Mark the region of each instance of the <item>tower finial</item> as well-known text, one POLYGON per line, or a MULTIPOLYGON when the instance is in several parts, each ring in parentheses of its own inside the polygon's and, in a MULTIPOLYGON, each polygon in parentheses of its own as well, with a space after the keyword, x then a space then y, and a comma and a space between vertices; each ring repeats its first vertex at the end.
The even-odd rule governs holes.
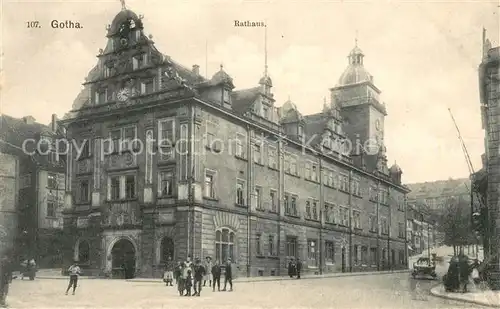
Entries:
POLYGON ((126 10, 125 0, 120 0, 122 6, 122 10, 126 10))
POLYGON ((265 59, 265 69, 264 76, 267 77, 268 75, 268 66, 267 49, 267 22, 266 20, 265 31, 265 36, 264 40, 265 45, 264 49, 265 49, 264 53, 265 59))
POLYGON ((358 45, 358 30, 356 30, 355 37, 355 47, 359 46, 358 45))

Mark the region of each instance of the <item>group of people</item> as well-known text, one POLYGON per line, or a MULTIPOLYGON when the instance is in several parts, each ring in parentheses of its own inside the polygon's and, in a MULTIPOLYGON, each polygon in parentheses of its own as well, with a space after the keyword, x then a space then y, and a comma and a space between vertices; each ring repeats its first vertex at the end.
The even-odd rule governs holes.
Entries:
POLYGON ((163 279, 167 286, 173 286, 174 279, 176 283, 178 290, 180 296, 200 296, 202 288, 206 286, 207 282, 214 292, 215 292, 216 285, 219 292, 220 290, 220 280, 223 268, 224 270, 224 286, 222 291, 226 291, 227 285, 229 282, 229 291, 233 291, 232 278, 232 272, 231 261, 229 258, 223 266, 217 260, 213 264, 211 257, 206 257, 205 263, 202 264, 201 260, 198 257, 193 264, 189 255, 186 261, 183 262, 179 261, 174 265, 171 257, 168 257, 165 268, 163 279))
POLYGON ((302 277, 300 277, 302 268, 302 263, 299 258, 291 258, 291 259, 288 264, 288 275, 292 278, 296 276, 298 280, 299 279, 302 277))
POLYGON ((476 284, 482 279, 479 272, 481 266, 477 259, 470 263, 468 257, 463 254, 458 255, 460 256, 455 256, 451 259, 449 267, 447 273, 443 278, 444 283, 446 291, 451 292, 455 292, 460 291, 464 293, 467 292, 467 287, 471 277, 476 284))

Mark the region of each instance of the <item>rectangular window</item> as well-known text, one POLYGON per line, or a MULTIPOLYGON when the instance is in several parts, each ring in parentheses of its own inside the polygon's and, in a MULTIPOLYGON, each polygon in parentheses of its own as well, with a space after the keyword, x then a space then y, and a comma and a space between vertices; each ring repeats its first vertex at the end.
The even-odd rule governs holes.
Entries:
POLYGON ((216 183, 216 171, 206 170, 205 173, 204 195, 206 197, 214 199, 216 198, 215 181, 216 183))
POLYGON ((262 164, 262 158, 261 145, 259 144, 255 144, 254 147, 254 163, 261 164, 262 164))
POLYGON ((332 212, 332 205, 328 203, 325 203, 324 210, 324 217, 325 223, 332 223, 332 212))
POLYGON ((405 236, 405 227, 404 223, 398 223, 398 234, 399 238, 404 238, 405 236))
POLYGON ((107 102, 107 89, 101 89, 95 92, 95 103, 98 104, 102 104, 107 102))
POLYGON ((377 265, 378 259, 377 254, 378 256, 377 252, 377 248, 370 248, 370 261, 371 265, 377 265))
POLYGON ((381 218, 381 233, 385 235, 388 235, 389 233, 388 222, 387 218, 381 218))
POLYGON ((111 177, 110 183, 111 181, 110 196, 111 200, 119 200, 120 198, 120 178, 117 176, 113 177, 111 177))
POLYGON ((317 166, 313 165, 312 164, 311 176, 311 180, 316 181, 318 181, 318 177, 317 170, 318 170, 317 166))
POLYGON ((84 203, 89 202, 89 196, 90 190, 89 181, 87 180, 82 180, 80 181, 79 194, 79 202, 84 203))
POLYGON ((230 102, 230 91, 228 89, 224 89, 223 92, 223 102, 229 104, 230 102))
POLYGON ((312 219, 314 220, 318 220, 318 216, 317 201, 312 201, 312 219))
POLYGON ((235 156, 241 158, 245 158, 245 151, 244 147, 245 141, 245 136, 241 134, 237 134, 235 141, 235 156))
POLYGON ((284 159, 284 172, 289 173, 290 173, 290 154, 285 154, 284 159))
POLYGON ((337 187, 336 186, 335 181, 335 173, 334 171, 330 171, 329 173, 328 180, 329 185, 333 188, 337 187))
POLYGON ((273 256, 275 255, 274 242, 274 235, 268 235, 268 252, 269 256, 273 256))
POLYGON ((55 202, 53 201, 47 201, 47 212, 46 216, 49 217, 55 217, 56 215, 56 211, 55 202))
POLYGON ((84 139, 82 143, 83 143, 83 146, 80 158, 87 158, 91 156, 91 141, 86 139, 84 139))
POLYGON ((206 129, 205 136, 205 146, 209 149, 218 150, 216 143, 216 136, 217 124, 207 120, 205 123, 205 131, 206 129))
POLYGON ((144 55, 138 55, 133 57, 133 69, 136 70, 142 68, 144 65, 144 55))
POLYGON ((359 250, 359 245, 354 245, 353 248, 353 257, 354 263, 356 266, 359 262, 358 254, 360 253, 359 250))
POLYGON ((48 173, 47 180, 47 188, 50 189, 58 189, 57 176, 57 174, 52 173, 48 173))
POLYGON ((141 83, 141 94, 149 94, 154 92, 154 80, 149 80, 141 83))
POLYGON ((356 229, 361 229, 361 215, 359 211, 357 211, 353 210, 353 216, 352 214, 353 222, 353 227, 356 229))
POLYGON ((361 263, 365 265, 368 265, 369 262, 368 249, 366 246, 363 246, 361 249, 361 263))
POLYGON ((370 193, 369 200, 373 202, 377 202, 378 193, 377 192, 377 187, 373 186, 371 187, 370 188, 370 193))
POLYGON ((123 133, 122 150, 127 150, 131 151, 135 148, 133 143, 136 138, 136 128, 137 127, 133 126, 131 127, 127 127, 123 128, 123 133))
POLYGON ((261 234, 257 234, 256 237, 256 241, 255 248, 257 257, 258 256, 262 256, 262 248, 261 239, 262 235, 261 234))
POLYGON ((312 179, 311 178, 311 164, 307 162, 305 164, 304 178, 308 180, 312 179))
POLYGON ((292 196, 291 198, 290 207, 290 213, 288 214, 296 216, 297 214, 297 198, 296 196, 292 196))
POLYGON ((104 74, 104 78, 107 78, 111 76, 111 68, 107 65, 105 65, 103 73, 104 74))
POLYGON ((317 266, 317 244, 316 240, 309 239, 308 242, 308 259, 310 263, 308 263, 312 266, 317 266))
POLYGON ((236 186, 236 204, 242 206, 246 205, 245 204, 245 182, 242 180, 238 180, 236 186))
POLYGON ((285 249, 287 258, 288 257, 297 257, 297 239, 296 237, 288 236, 286 238, 285 249))
POLYGON ((277 212, 277 191, 273 190, 270 190, 270 202, 271 212, 277 212))
POLYGON ((286 215, 290 214, 290 198, 289 194, 286 194, 285 192, 284 199, 284 210, 286 215))
POLYGON ((174 185, 174 175, 173 171, 160 171, 159 184, 159 192, 158 192, 160 197, 168 197, 173 195, 174 185))
POLYGON ((345 192, 349 192, 349 180, 347 175, 341 174, 339 176, 339 190, 341 190, 345 192))
POLYGON ((325 241, 325 259, 326 263, 335 263, 335 249, 334 242, 332 241, 325 241))
POLYGON ((135 176, 133 175, 127 175, 125 179, 125 194, 126 194, 125 198, 130 199, 132 199, 136 197, 136 185, 135 176))
POLYGON ((254 202, 256 209, 263 210, 262 201, 262 188, 260 187, 256 187, 254 191, 254 202))
POLYGON ((306 211, 305 213, 306 219, 311 219, 311 203, 308 199, 306 202, 306 207, 305 211, 306 211))
POLYGON ((372 215, 370 215, 369 218, 369 231, 372 232, 377 232, 377 220, 376 216, 372 215))
POLYGON ((339 224, 343 226, 349 226, 349 209, 345 207, 340 207, 340 220, 339 224))
POLYGON ((269 146, 268 147, 268 166, 271 168, 276 169, 278 168, 277 161, 277 150, 275 147, 269 146))
POLYGON ((268 107, 265 107, 264 105, 263 110, 263 118, 268 119, 269 119, 269 111, 268 107))
POLYGON ((162 119, 158 121, 158 151, 160 152, 162 160, 166 160, 173 157, 173 149, 175 142, 175 118, 168 118, 166 119, 162 119))
POLYGON ((361 196, 360 188, 360 184, 359 180, 353 179, 352 181, 351 188, 351 192, 352 194, 357 196, 361 196))

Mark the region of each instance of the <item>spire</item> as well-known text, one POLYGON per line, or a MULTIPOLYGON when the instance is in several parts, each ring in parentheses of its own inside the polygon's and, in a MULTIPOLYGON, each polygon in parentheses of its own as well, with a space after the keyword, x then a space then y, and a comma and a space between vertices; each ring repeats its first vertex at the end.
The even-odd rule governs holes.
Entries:
POLYGON ((267 77, 268 77, 268 66, 267 49, 267 25, 266 23, 265 30, 265 36, 264 40, 265 45, 265 49, 264 53, 265 57, 265 69, 264 76, 267 77))
POLYGON ((126 10, 125 0, 120 0, 122 8, 122 10, 126 10))
POLYGON ((360 48, 358 46, 358 31, 356 31, 355 41, 355 45, 354 47, 349 54, 348 59, 349 57, 349 65, 363 65, 363 59, 364 55, 360 48))
POLYGON ((221 62, 220 67, 220 71, 223 71, 223 65, 221 62))
POLYGON ((358 30, 356 30, 355 39, 355 47, 358 47, 358 30))

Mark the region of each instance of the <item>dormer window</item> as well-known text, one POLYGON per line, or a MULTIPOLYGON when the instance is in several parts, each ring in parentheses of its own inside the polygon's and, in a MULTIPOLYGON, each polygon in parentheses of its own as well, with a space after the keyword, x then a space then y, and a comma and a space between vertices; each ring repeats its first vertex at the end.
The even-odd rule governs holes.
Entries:
POLYGON ((98 104, 102 104, 106 102, 107 100, 107 89, 102 89, 95 92, 95 103, 98 104))
POLYGON ((227 104, 230 104, 230 94, 229 89, 224 89, 223 92, 223 102, 227 104))
POLYGON ((269 110, 267 106, 264 106, 263 109, 263 116, 265 119, 269 119, 269 110))

